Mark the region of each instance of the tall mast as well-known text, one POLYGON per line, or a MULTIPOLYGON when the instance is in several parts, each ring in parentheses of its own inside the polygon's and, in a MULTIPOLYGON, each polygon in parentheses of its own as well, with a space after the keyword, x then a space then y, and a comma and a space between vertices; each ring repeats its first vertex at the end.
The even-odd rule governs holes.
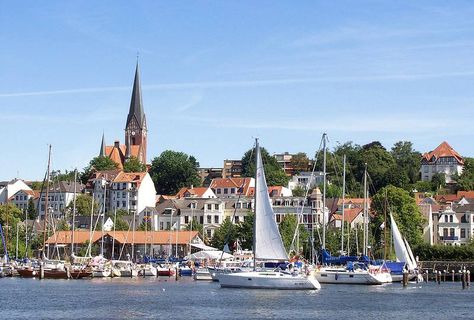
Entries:
POLYGON ((71 255, 75 254, 74 253, 74 249, 75 233, 75 222, 76 204, 77 184, 77 167, 74 172, 74 187, 73 206, 72 226, 71 249, 71 255))
POLYGON ((344 153, 343 158, 343 173, 342 200, 342 217, 341 236, 341 255, 343 254, 344 250, 344 235, 345 215, 345 189, 346 169, 346 156, 344 153))
POLYGON ((326 142, 327 136, 325 132, 323 135, 323 200, 323 205, 322 209, 323 219, 322 228, 323 230, 322 249, 325 249, 326 241, 326 214, 325 210, 326 206, 326 142))
POLYGON ((104 188, 103 207, 102 217, 101 244, 101 252, 102 258, 104 255, 104 228, 105 220, 106 206, 107 196, 106 198, 107 187, 106 189, 107 183, 107 174, 105 174, 103 182, 104 182, 104 188))
POLYGON ((48 209, 49 186, 50 172, 51 151, 51 145, 49 145, 48 160, 47 168, 46 183, 45 207, 43 231, 43 256, 42 258, 46 257, 45 254, 45 249, 47 233, 47 229, 48 209))
POLYGON ((363 254, 367 256, 368 231, 367 227, 368 219, 367 214, 368 216, 367 196, 368 196, 367 191, 367 163, 365 163, 364 178, 364 220, 363 241, 363 254))
POLYGON ((385 193, 384 210, 384 262, 387 258, 387 189, 385 193))
POLYGON ((253 269, 255 272, 256 268, 256 221, 257 195, 256 197, 257 191, 257 183, 258 161, 259 151, 260 153, 258 139, 257 137, 255 140, 256 147, 255 145, 255 177, 254 198, 254 214, 253 235, 253 269))

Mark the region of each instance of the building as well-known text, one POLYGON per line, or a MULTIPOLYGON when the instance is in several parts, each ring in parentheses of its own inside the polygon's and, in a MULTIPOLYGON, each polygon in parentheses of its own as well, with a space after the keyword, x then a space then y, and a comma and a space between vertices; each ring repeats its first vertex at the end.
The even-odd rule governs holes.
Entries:
POLYGON ((105 212, 113 212, 116 210, 125 210, 129 212, 140 213, 148 207, 154 207, 156 202, 156 190, 153 182, 148 172, 126 173, 120 170, 109 170, 107 171, 100 171, 93 173, 87 184, 87 191, 93 195, 96 202, 101 209, 105 205, 105 212))
POLYGON ((222 178, 241 178, 243 169, 242 165, 242 161, 240 160, 230 160, 226 159, 225 161, 224 159, 224 165, 222 171, 222 178))
POLYGON ((287 175, 293 175, 294 173, 294 169, 291 162, 293 155, 287 152, 283 152, 285 153, 278 154, 274 154, 273 156, 284 170, 287 175))
POLYGON ((440 173, 445 175, 445 179, 446 183, 453 183, 452 175, 460 175, 463 169, 464 163, 462 156, 453 149, 448 143, 444 141, 434 150, 423 154, 421 161, 421 169, 420 169, 422 181, 431 181, 433 175, 440 173))
MULTIPOLYGON (((363 208, 354 208, 350 209, 344 209, 344 221, 351 229, 358 228, 362 228, 364 221, 363 208)), ((338 212, 334 214, 330 217, 329 225, 330 225, 336 228, 341 228, 343 219, 342 212, 338 212)))
POLYGON ((126 160, 133 156, 137 158, 141 163, 146 164, 147 156, 147 128, 146 117, 144 112, 142 100, 140 79, 138 62, 137 61, 133 86, 129 112, 127 118, 125 128, 125 144, 120 144, 120 141, 115 141, 114 144, 110 146, 106 146, 104 134, 103 136, 100 149, 99 156, 106 156, 113 160, 118 165, 119 169, 123 169, 123 166, 126 160))
POLYGON ((191 186, 190 188, 184 187, 180 189, 176 196, 177 199, 186 198, 216 198, 216 196, 210 187, 196 187, 191 186))
MULTIPOLYGON (((26 212, 28 208, 28 204, 30 200, 31 199, 36 201, 39 197, 39 193, 30 189, 31 190, 20 190, 10 197, 9 202, 13 204, 19 209, 23 212, 26 212)), ((36 210, 36 207, 37 203, 34 203, 36 210)))
POLYGON ((32 191, 32 190, 23 180, 16 178, 10 181, 4 181, 0 182, 0 204, 4 204, 14 195, 19 191, 22 190, 27 190, 32 191))
MULTIPOLYGON (((64 181, 58 181, 50 184, 48 194, 48 203, 49 213, 58 218, 63 218, 66 214, 65 210, 68 205, 74 200, 74 196, 77 196, 83 192, 85 186, 80 183, 76 182, 64 181)), ((37 209, 39 217, 44 217, 45 212, 46 200, 46 193, 47 192, 43 191, 40 196, 39 205, 37 209)))
POLYGON ((255 178, 244 177, 246 178, 221 178, 213 179, 211 183, 210 187, 215 194, 219 198, 225 198, 243 196, 247 196, 251 195, 251 188, 255 187, 255 178))
POLYGON ((293 175, 290 180, 288 184, 288 188, 292 190, 293 190, 297 187, 305 189, 306 188, 313 189, 318 186, 323 184, 324 178, 324 173, 319 171, 313 173, 311 172, 302 172, 298 174, 293 175))
POLYGON ((198 171, 202 184, 203 187, 209 187, 211 183, 212 180, 216 178, 222 178, 223 168, 199 168, 198 171))

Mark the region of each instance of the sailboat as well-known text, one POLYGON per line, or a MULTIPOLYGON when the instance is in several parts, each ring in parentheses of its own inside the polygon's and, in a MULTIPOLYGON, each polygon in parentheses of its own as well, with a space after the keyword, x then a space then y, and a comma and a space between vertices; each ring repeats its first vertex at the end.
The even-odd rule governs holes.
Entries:
POLYGON ((416 260, 413 255, 411 248, 406 239, 402 236, 394 219, 392 213, 390 213, 391 225, 391 229, 397 262, 388 262, 387 265, 392 269, 392 273, 393 281, 401 281, 403 278, 403 273, 404 269, 408 270, 409 274, 410 274, 409 278, 412 278, 416 276, 418 266, 416 260), (401 267, 397 268, 397 265, 401 267), (397 270, 397 272, 393 271, 397 270))
POLYGON ((254 219, 254 240, 253 245, 254 271, 234 273, 224 273, 219 276, 219 282, 222 287, 239 288, 249 288, 299 290, 315 290, 320 289, 320 284, 314 277, 288 271, 279 268, 272 270, 257 270, 255 260, 284 262, 289 260, 279 232, 272 206, 270 200, 258 141, 257 139, 255 148, 256 158, 255 196, 254 201, 255 212, 254 219))
MULTIPOLYGON (((375 285, 392 282, 392 278, 390 274, 389 270, 385 264, 378 266, 371 265, 367 255, 368 223, 367 219, 368 215, 367 198, 368 198, 367 183, 367 167, 364 174, 364 253, 363 257, 342 255, 337 257, 331 256, 325 247, 325 237, 323 236, 322 258, 323 266, 318 267, 314 272, 314 276, 320 283, 341 284, 350 284, 375 285)), ((343 178, 343 196, 342 213, 343 211, 342 229, 344 225, 345 174, 345 155, 342 163, 344 167, 343 178)), ((323 136, 324 140, 324 180, 323 203, 325 198, 326 164, 326 140, 323 136)), ((325 235, 325 219, 323 219, 323 235, 325 235)), ((341 253, 343 253, 343 246, 341 246, 341 253)), ((325 205, 323 205, 323 213, 325 209, 325 205)), ((343 231, 341 242, 343 243, 343 231)))

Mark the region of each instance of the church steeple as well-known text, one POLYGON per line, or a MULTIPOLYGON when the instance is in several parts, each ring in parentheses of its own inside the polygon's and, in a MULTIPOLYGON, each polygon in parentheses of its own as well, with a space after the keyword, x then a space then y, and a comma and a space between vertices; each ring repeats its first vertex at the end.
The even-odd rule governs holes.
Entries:
POLYGON ((144 164, 146 164, 147 136, 147 130, 146 119, 143 107, 141 90, 140 79, 139 64, 137 59, 137 61, 131 99, 129 113, 127 119, 125 130, 126 153, 130 156, 137 156, 140 161, 144 164), (142 150, 141 154, 135 154, 138 149, 142 150), (138 146, 139 148, 133 147, 138 146))
POLYGON ((104 157, 106 155, 106 151, 105 136, 103 132, 102 139, 100 150, 99 156, 104 157))

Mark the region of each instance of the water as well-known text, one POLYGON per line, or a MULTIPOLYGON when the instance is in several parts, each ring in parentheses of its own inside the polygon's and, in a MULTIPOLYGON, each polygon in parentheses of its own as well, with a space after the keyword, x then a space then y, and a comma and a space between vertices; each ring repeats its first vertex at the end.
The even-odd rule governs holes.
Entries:
POLYGON ((166 278, 155 278, 71 280, 43 280, 12 278, 0 279, 0 319, 28 318, 41 319, 111 319, 131 319, 135 318, 172 319, 395 319, 474 319, 474 292, 472 288, 462 290, 460 283, 447 282, 440 285, 433 283, 410 284, 406 289, 399 283, 380 286, 323 285, 321 291, 290 291, 223 289, 216 283, 194 281, 189 278, 182 278, 178 281, 166 278))

